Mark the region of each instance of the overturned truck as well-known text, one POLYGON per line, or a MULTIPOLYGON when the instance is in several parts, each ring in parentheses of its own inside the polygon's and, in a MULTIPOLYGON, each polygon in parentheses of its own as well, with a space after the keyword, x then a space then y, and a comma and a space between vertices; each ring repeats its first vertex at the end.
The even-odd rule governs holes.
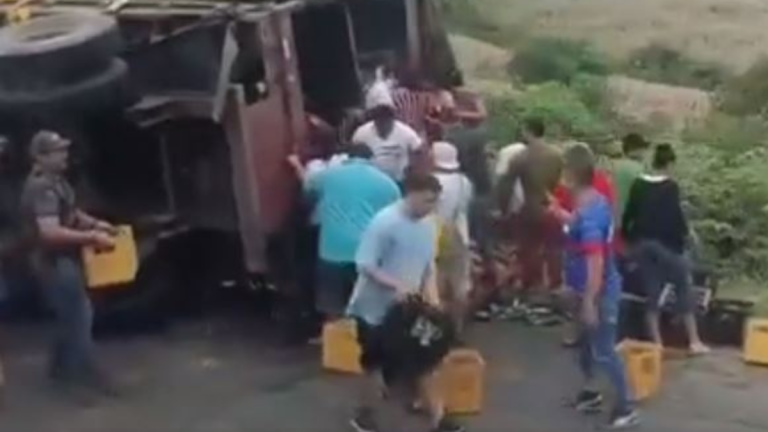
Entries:
POLYGON ((27 171, 25 144, 36 130, 50 127, 73 139, 73 179, 83 207, 114 222, 134 226, 140 263, 134 283, 92 291, 100 315, 162 316, 170 303, 199 300, 205 291, 225 280, 257 288, 271 286, 287 294, 299 289, 301 247, 296 240, 300 222, 295 217, 300 187, 285 162, 286 156, 307 146, 307 107, 334 126, 341 122, 347 109, 359 105, 362 91, 361 68, 372 58, 389 55, 406 62, 440 85, 448 88, 460 80, 436 6, 429 0, 304 0, 280 2, 247 2, 123 0, 107 3, 90 0, 62 0, 0 7, 9 20, 0 32, 0 131, 15 143, 13 174, 19 184, 27 171))

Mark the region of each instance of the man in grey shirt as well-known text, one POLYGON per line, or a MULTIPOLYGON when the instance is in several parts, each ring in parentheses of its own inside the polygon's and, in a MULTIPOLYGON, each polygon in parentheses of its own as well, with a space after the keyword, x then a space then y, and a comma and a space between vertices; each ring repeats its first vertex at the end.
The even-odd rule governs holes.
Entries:
POLYGON ((55 316, 55 332, 50 362, 50 377, 66 390, 83 387, 108 392, 114 391, 99 373, 96 365, 91 331, 92 323, 92 308, 87 292, 80 256, 81 247, 88 246, 106 249, 114 247, 115 228, 107 222, 91 217, 76 206, 74 191, 64 176, 68 163, 70 141, 51 131, 41 131, 33 137, 29 149, 33 165, 22 192, 22 208, 32 218, 37 229, 37 243, 32 254, 33 267, 41 283, 42 295, 55 316))

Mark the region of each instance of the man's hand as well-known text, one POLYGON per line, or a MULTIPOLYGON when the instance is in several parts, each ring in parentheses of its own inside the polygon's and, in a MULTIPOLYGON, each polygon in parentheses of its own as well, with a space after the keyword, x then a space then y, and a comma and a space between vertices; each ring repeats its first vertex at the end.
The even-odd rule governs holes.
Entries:
POLYGON ((113 237, 105 232, 97 230, 94 230, 88 233, 89 244, 98 250, 110 250, 114 248, 115 244, 113 237))
POLYGON ((581 314, 582 323, 589 328, 593 328, 597 327, 599 323, 599 319, 598 312, 595 302, 589 299, 584 299, 582 303, 582 307, 581 314))
POLYGON ((97 220, 94 226, 95 230, 108 234, 114 237, 119 233, 119 229, 113 225, 108 222, 101 220, 97 220))
POLYGON ((303 169, 303 165, 300 158, 297 154, 292 154, 288 156, 286 160, 290 166, 294 169, 298 170, 303 169))
POLYGON ((411 297, 413 296, 413 291, 410 290, 403 286, 400 286, 395 289, 395 293, 396 299, 399 302, 403 302, 407 300, 411 297))

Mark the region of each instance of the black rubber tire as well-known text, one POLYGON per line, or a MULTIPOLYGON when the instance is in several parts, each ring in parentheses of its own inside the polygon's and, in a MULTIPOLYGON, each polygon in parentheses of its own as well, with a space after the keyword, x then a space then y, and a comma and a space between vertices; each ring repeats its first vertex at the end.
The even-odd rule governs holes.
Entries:
POLYGON ((110 109, 117 109, 128 105, 132 100, 133 95, 128 81, 128 69, 125 61, 114 59, 108 68, 101 73, 83 81, 73 84, 35 92, 0 91, 0 115, 5 115, 11 118, 34 116, 38 117, 51 115, 78 116, 110 109))
POLYGON ((113 18, 93 12, 82 11, 57 14, 38 17, 22 24, 3 27, 0 31, 0 90, 13 91, 31 91, 42 90, 78 82, 106 68, 121 49, 122 43, 117 23, 113 18))

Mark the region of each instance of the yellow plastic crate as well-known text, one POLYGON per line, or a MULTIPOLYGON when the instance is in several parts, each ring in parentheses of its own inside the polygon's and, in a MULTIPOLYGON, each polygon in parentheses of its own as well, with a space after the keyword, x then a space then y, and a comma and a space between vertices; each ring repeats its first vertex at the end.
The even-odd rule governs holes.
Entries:
POLYGON ((354 321, 345 319, 325 324, 323 328, 322 343, 322 363, 324 368, 331 371, 354 374, 362 374, 362 368, 360 364, 361 348, 358 342, 357 326, 354 321))
POLYGON ((83 247, 82 254, 87 284, 91 288, 96 289, 131 282, 135 279, 138 268, 138 261, 137 250, 132 228, 128 226, 118 226, 118 233, 115 238, 115 247, 110 250, 101 251, 91 247, 83 247))
POLYGON ((746 329, 745 340, 743 356, 745 361, 752 364, 768 366, 768 319, 752 319, 747 322, 746 329))
POLYGON ((441 389, 446 411, 453 414, 475 414, 481 411, 484 400, 485 378, 485 362, 479 351, 472 349, 456 349, 449 353, 443 362, 440 372, 441 389))
POLYGON ((648 399, 658 393, 661 387, 662 379, 663 349, 655 344, 630 340, 622 342, 619 346, 618 349, 625 362, 629 384, 633 390, 635 399, 639 401, 648 399))

